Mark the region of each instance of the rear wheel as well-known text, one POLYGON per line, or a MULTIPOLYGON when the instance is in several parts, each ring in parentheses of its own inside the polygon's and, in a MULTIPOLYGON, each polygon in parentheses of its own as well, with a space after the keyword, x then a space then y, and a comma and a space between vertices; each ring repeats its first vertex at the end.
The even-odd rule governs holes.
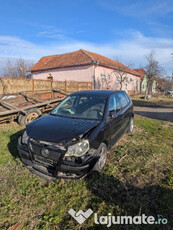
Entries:
POLYGON ((95 165, 93 169, 95 171, 101 171, 103 168, 106 162, 107 158, 107 148, 106 144, 102 143, 101 144, 98 149, 97 153, 98 157, 99 155, 100 157, 95 165))
POLYGON ((18 123, 21 125, 26 125, 28 124, 39 117, 42 113, 41 112, 38 108, 32 108, 34 109, 30 109, 26 111, 26 114, 20 114, 18 119, 18 123))
POLYGON ((134 128, 134 118, 132 117, 131 116, 130 121, 129 127, 127 133, 132 133, 134 128))

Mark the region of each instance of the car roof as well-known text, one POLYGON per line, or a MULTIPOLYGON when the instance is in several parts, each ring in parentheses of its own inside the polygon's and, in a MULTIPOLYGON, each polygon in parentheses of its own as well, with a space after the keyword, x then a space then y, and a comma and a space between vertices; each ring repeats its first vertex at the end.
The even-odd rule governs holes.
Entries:
POLYGON ((81 91, 73 93, 70 95, 75 95, 90 96, 103 96, 107 97, 113 94, 120 92, 124 92, 126 91, 118 90, 88 90, 86 91, 81 91))

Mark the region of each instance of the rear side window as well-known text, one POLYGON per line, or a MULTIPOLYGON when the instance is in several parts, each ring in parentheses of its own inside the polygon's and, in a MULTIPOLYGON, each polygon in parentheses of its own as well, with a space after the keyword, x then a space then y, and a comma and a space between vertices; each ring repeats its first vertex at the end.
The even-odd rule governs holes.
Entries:
POLYGON ((121 108, 119 100, 117 96, 112 96, 110 100, 109 107, 109 111, 116 111, 116 112, 120 111, 121 108))
POLYGON ((129 104, 130 100, 129 96, 125 93, 124 94, 127 99, 127 100, 129 104))
POLYGON ((127 98, 124 93, 118 93, 117 95, 119 99, 122 106, 123 109, 128 103, 128 102, 127 98))

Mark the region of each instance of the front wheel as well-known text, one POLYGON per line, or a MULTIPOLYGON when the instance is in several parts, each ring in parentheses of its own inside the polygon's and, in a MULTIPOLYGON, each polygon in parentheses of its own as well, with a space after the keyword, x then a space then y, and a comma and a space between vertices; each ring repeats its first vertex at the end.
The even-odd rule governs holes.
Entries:
POLYGON ((101 171, 103 168, 106 162, 107 158, 107 148, 106 144, 102 143, 101 144, 99 147, 96 155, 99 156, 100 156, 100 157, 96 163, 93 169, 93 171, 101 171))

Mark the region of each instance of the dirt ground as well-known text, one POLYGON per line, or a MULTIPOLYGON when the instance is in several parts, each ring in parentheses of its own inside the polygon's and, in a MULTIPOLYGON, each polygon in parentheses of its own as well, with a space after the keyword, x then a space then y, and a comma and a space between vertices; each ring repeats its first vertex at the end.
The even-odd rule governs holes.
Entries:
POLYGON ((145 117, 161 120, 173 122, 173 106, 171 105, 164 105, 160 106, 134 106, 134 113, 145 117))

